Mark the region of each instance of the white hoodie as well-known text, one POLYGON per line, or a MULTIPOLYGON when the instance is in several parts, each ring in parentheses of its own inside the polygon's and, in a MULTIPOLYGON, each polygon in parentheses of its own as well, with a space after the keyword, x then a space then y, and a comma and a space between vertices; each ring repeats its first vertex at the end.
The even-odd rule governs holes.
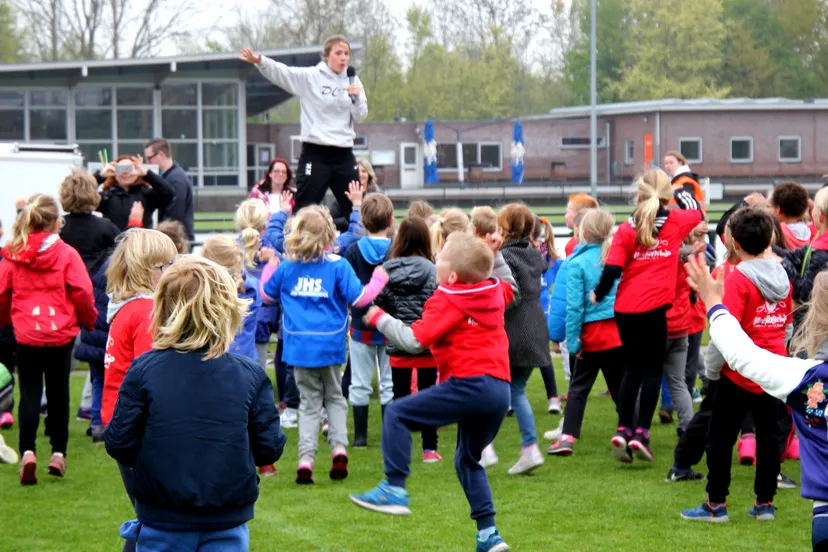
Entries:
MULTIPOLYGON (((255 65, 261 74, 269 81, 300 98, 301 114, 301 141, 319 145, 352 148, 355 136, 353 122, 360 123, 365 120, 368 112, 367 98, 363 87, 356 102, 352 103, 347 91, 350 82, 345 72, 338 75, 331 70, 324 61, 313 67, 290 67, 262 55, 261 62, 255 65)), ((359 78, 355 76, 355 83, 361 85, 359 78)))

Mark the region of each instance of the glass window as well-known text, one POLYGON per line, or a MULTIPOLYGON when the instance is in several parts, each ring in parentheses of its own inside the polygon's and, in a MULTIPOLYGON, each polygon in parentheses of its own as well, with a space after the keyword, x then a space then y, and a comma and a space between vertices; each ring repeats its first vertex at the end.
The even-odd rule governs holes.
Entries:
POLYGON ((204 144, 204 168, 234 168, 239 166, 238 157, 238 145, 235 141, 230 143, 220 143, 204 144))
POLYGON ((162 110, 162 136, 168 139, 197 139, 197 110, 162 110))
POLYGON ((119 106, 153 106, 153 90, 150 88, 119 88, 116 89, 116 101, 119 106))
POLYGON ((801 141, 799 137, 779 137, 779 162, 797 162, 801 161, 801 141))
POLYGON ((501 153, 501 144, 484 144, 480 146, 480 163, 487 167, 500 169, 502 156, 501 153))
POLYGON ((130 141, 124 142, 118 141, 118 150, 117 155, 127 155, 134 156, 139 155, 143 157, 144 155, 144 149, 143 145, 146 141, 130 141))
MULTIPOLYGON (((586 136, 587 137, 561 137, 561 148, 590 148, 590 137, 586 136)), ((604 136, 597 136, 596 140, 598 149, 604 147, 604 136)))
POLYGON ((119 139, 138 139, 149 140, 153 135, 153 114, 152 110, 119 110, 117 113, 117 130, 119 139))
POLYGON ((164 85, 161 89, 161 98, 163 106, 197 106, 197 89, 196 84, 178 84, 176 85, 164 85))
POLYGON ((753 161, 753 143, 752 138, 747 137, 745 138, 731 138, 731 162, 736 163, 749 163, 753 161))
POLYGON ((406 146, 404 149, 404 164, 409 165, 418 165, 417 152, 417 148, 413 146, 406 146))
POLYGON ((437 158, 437 165, 439 169, 450 168, 457 168, 457 150, 456 143, 438 143, 436 148, 437 158))
POLYGON ((634 164, 634 139, 627 139, 625 142, 625 164, 630 165, 634 164))
POLYGON ((180 164, 185 171, 197 171, 198 163, 197 151, 198 147, 196 143, 177 143, 171 140, 171 146, 173 158, 180 164))
POLYGON ((679 140, 679 149, 682 155, 691 163, 701 163, 703 154, 702 149, 702 143, 700 138, 687 138, 679 140))
POLYGON ((24 112, 21 110, 7 110, 9 111, 0 110, 0 140, 24 140, 24 112))
POLYGON ((67 91, 63 90, 32 90, 30 93, 30 105, 35 106, 67 106, 67 91))
POLYGON ((238 121, 237 116, 238 114, 236 110, 221 109, 217 110, 207 110, 203 111, 203 125, 202 130, 204 139, 234 139, 238 138, 238 121))
POLYGON ((77 110, 75 114, 76 136, 79 139, 104 139, 111 138, 112 134, 112 112, 109 110, 77 110))
POLYGON ((0 107, 23 107, 24 103, 24 96, 23 92, 9 91, 0 91, 0 107))
POLYGON ((79 146, 81 152, 84 158, 84 165, 85 165, 91 162, 98 163, 100 162, 98 152, 106 149, 111 161, 114 156, 114 151, 110 142, 100 142, 96 143, 80 143, 79 146))
POLYGON ((202 105, 207 106, 234 106, 238 105, 237 95, 238 87, 237 83, 202 83, 202 105))
POLYGON ((210 175, 204 174, 204 186, 238 186, 239 180, 238 175, 234 174, 230 175, 229 174, 223 175, 210 175))
POLYGON ((462 147, 463 159, 463 163, 465 167, 472 164, 478 164, 478 148, 477 143, 463 143, 462 147))
POLYGON ((41 140, 64 141, 67 139, 67 131, 66 110, 62 109, 41 109, 30 111, 30 140, 41 140))
POLYGON ((111 88, 80 88, 75 91, 75 102, 76 106, 112 106, 112 92, 111 88))

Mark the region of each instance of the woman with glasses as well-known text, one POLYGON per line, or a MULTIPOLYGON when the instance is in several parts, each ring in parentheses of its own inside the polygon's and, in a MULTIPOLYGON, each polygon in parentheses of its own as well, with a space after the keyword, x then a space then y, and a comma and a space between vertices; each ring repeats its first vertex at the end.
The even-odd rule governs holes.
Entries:
POLYGON ((278 212, 280 209, 281 195, 283 190, 288 190, 295 194, 296 190, 292 183, 293 174, 286 160, 277 157, 270 164, 264 178, 251 190, 248 199, 261 199, 267 206, 271 214, 278 212))
POLYGON ((94 175, 98 183, 103 185, 101 192, 101 200, 98 210, 104 217, 110 220, 122 231, 135 226, 149 228, 153 227, 153 215, 155 211, 167 208, 175 199, 175 193, 172 187, 164 178, 153 172, 144 168, 142 156, 119 156, 115 161, 107 165, 94 175))

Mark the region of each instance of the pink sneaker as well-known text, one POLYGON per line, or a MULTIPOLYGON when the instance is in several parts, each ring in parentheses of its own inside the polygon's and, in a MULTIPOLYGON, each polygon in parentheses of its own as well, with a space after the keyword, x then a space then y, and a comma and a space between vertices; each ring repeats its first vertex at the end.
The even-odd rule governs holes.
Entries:
POLYGON ((794 434, 788 441, 787 446, 783 455, 783 460, 800 460, 799 449, 799 440, 798 435, 794 434))
POLYGON ((14 424, 14 418, 12 414, 7 412, 0 415, 0 429, 10 429, 14 424))
POLYGON ((754 434, 743 434, 737 445, 740 465, 747 466, 754 465, 756 457, 756 443, 754 434))
POLYGON ((442 461, 442 457, 437 451, 433 450, 424 450, 422 458, 423 463, 437 463, 442 461))

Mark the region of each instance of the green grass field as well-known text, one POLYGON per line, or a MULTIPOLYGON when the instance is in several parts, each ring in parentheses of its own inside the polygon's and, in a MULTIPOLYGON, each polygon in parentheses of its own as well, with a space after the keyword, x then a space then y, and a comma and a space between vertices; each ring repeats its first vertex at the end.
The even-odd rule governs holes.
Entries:
MULTIPOLYGON (((488 469, 501 532, 515 551, 708 551, 807 550, 810 545, 810 504, 799 496, 798 490, 780 491, 776 503, 779 508, 775 522, 757 522, 746 515, 752 500, 753 468, 734 465, 729 524, 713 524, 681 521, 679 510, 699 504, 705 496, 703 483, 664 484, 663 479, 671 464, 676 426, 654 426, 653 439, 656 463, 625 466, 612 461, 608 443, 616 424, 611 399, 596 395, 606 387, 599 380, 587 410, 582 439, 576 445, 576 454, 569 458, 547 458, 546 464, 531 476, 509 477, 506 471, 519 455, 519 435, 515 418, 507 418, 496 441, 500 464, 488 469)), ((368 490, 382 478, 379 408, 375 401, 371 410, 370 448, 352 452, 350 478, 336 484, 327 478, 329 459, 327 445, 321 444, 315 487, 300 487, 294 484, 297 430, 287 430, 288 442, 276 476, 261 481, 255 520, 250 523, 252 551, 452 551, 473 550, 475 528, 453 468, 454 427, 444 428, 439 435, 444 463, 429 465, 419 463, 420 443, 416 437, 410 485, 412 516, 401 519, 361 510, 349 502, 347 493, 368 490)), ((0 552, 87 552, 120 550, 119 525, 134 516, 115 465, 101 445, 93 445, 84 434, 86 424, 72 420, 66 479, 46 477, 48 439, 40 437, 40 484, 25 489, 18 484, 16 466, 0 465, 0 552)), ((546 414, 542 381, 537 371, 528 385, 539 434, 555 426, 560 418, 546 414)), ((72 377, 73 407, 77 407, 84 378, 72 377)), ((782 470, 799 482, 799 464, 786 462, 782 470)), ((17 446, 16 429, 2 433, 10 445, 17 446)), ((558 381, 563 391, 563 374, 559 370, 558 381)))

